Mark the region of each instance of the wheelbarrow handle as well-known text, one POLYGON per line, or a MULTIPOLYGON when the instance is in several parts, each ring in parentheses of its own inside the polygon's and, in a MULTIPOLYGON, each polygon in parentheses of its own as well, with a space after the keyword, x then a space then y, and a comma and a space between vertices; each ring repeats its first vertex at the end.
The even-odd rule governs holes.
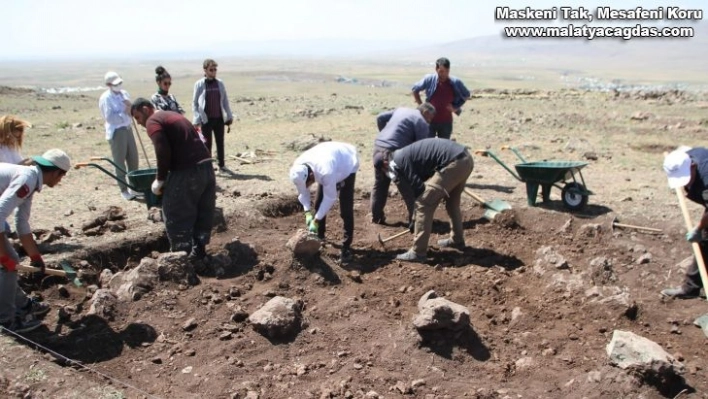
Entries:
POLYGON ((80 169, 80 168, 88 166, 90 164, 87 162, 78 162, 80 163, 76 163, 74 166, 75 169, 80 169))
POLYGON ((123 173, 127 173, 127 171, 122 167, 117 164, 110 158, 106 157, 93 156, 89 158, 92 161, 106 161, 108 162, 123 173))
POLYGON ((487 150, 483 150, 479 149, 481 150, 475 150, 474 153, 475 155, 484 156, 486 156, 485 157, 489 155, 489 152, 487 150))

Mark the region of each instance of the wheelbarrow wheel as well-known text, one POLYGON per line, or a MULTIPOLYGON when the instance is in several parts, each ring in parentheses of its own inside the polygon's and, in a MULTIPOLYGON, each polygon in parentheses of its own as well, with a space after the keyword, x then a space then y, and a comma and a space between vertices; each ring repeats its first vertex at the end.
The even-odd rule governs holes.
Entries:
POLYGON ((576 182, 572 182, 565 185, 562 190, 562 201, 564 206, 571 211, 575 211, 583 209, 587 205, 588 201, 588 195, 580 194, 586 191, 585 187, 581 184, 576 182))

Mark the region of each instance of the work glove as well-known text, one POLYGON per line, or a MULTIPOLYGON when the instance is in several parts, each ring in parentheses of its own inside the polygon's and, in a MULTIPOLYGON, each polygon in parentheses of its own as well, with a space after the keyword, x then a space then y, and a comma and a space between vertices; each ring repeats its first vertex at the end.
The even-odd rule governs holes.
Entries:
POLYGON ((314 217, 310 211, 306 211, 305 214, 305 219, 306 225, 308 228, 310 224, 314 219, 314 217))
POLYGON ((696 228, 686 234, 686 239, 687 241, 697 243, 702 241, 703 239, 702 229, 696 228))
POLYGON ((156 195, 162 195, 162 188, 164 184, 164 181, 162 181, 155 179, 157 180, 154 180, 151 186, 151 188, 152 192, 156 195))
POLYGON ((46 266, 40 254, 38 254, 30 256, 30 266, 39 268, 41 274, 45 274, 46 270, 46 266))
POLYGON ((6 255, 4 255, 0 257, 0 265, 8 272, 16 272, 16 269, 17 263, 12 259, 6 255))
POLYGON ((317 220, 316 219, 312 219, 308 225, 308 229, 309 233, 316 234, 314 235, 318 234, 318 230, 319 224, 317 220))

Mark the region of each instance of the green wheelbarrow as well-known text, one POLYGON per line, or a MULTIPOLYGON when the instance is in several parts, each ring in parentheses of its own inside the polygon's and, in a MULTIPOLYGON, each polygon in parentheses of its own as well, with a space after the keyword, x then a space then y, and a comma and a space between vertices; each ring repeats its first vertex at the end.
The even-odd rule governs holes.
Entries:
POLYGON ((516 179, 526 184, 527 202, 529 206, 535 206, 539 187, 541 188, 543 202, 549 202, 551 186, 560 188, 562 203, 568 210, 575 211, 583 209, 588 204, 588 196, 593 194, 586 186, 581 169, 588 165, 588 162, 572 161, 543 161, 529 162, 514 148, 503 145, 502 150, 509 149, 523 162, 515 165, 516 173, 511 169, 492 152, 487 150, 476 150, 475 154, 491 157, 512 175, 516 179))
POLYGON ((128 181, 124 181, 100 165, 92 162, 85 162, 77 163, 74 167, 77 169, 88 166, 96 168, 108 175, 117 181, 124 184, 128 187, 135 191, 143 194, 148 209, 161 206, 162 196, 155 195, 152 191, 151 186, 156 177, 157 172, 157 168, 137 169, 133 171, 127 172, 115 163, 110 158, 100 157, 91 157, 90 161, 107 161, 119 170, 125 173, 128 181))

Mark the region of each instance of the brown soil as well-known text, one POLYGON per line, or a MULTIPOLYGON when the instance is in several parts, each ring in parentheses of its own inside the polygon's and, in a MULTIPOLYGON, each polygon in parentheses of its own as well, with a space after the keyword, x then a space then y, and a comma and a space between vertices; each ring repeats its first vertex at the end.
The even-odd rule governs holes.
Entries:
MULTIPOLYGON (((392 258, 410 245, 410 236, 379 245, 376 235, 391 236, 403 226, 404 210, 400 200, 392 199, 387 209, 389 220, 400 222, 390 227, 370 225, 366 218, 367 199, 357 199, 355 260, 344 268, 336 262, 341 229, 337 208, 331 212, 327 243, 319 259, 295 262, 283 244, 304 221, 288 199, 264 198, 254 202, 263 213, 282 217, 242 217, 229 223, 228 230, 214 236, 208 252, 241 251, 220 279, 202 276, 200 285, 187 289, 166 283, 137 301, 121 304, 113 321, 87 315, 86 287, 67 286, 68 298, 53 285, 40 291, 55 306, 70 306, 76 313, 60 323, 54 311, 45 318, 45 329, 28 335, 40 344, 159 397, 245 397, 248 391, 257 392, 261 398, 375 397, 370 391, 389 397, 452 398, 673 397, 686 388, 706 392, 705 335, 690 324, 700 306, 698 301, 662 300, 656 291, 672 262, 673 242, 666 236, 611 230, 607 214, 583 219, 543 208, 515 208, 513 225, 487 222, 479 205, 463 202, 467 248, 463 250, 430 248, 426 264, 399 262, 392 258), (605 350, 614 329, 632 330, 651 339, 684 359, 689 371, 685 383, 642 384, 609 365, 605 350), (232 319, 239 307, 251 314, 275 294, 304 300, 307 325, 296 335, 280 341, 267 340, 239 318, 232 319), (419 335, 412 325, 420 296, 431 289, 470 309, 471 329, 462 332, 419 335), (610 286, 626 287, 639 307, 632 313, 595 303, 584 291, 602 282, 610 286), (549 244, 567 259, 569 268, 539 275, 533 271, 537 248, 549 244), (614 278, 595 279, 589 262, 600 255, 609 260, 605 268, 614 278), (579 290, 557 281, 579 278, 584 282, 579 290), (650 263, 638 265, 635 260, 647 250, 653 255, 650 263), (196 317, 197 327, 187 332, 181 327, 187 319, 196 317)), ((167 246, 162 236, 82 256, 89 264, 118 269, 134 264, 143 256, 167 246)), ((450 232, 442 206, 435 222, 431 243, 450 232)), ((141 393, 116 384, 126 397, 144 397, 141 393)), ((26 384, 36 397, 43 397, 40 383, 26 384)))

